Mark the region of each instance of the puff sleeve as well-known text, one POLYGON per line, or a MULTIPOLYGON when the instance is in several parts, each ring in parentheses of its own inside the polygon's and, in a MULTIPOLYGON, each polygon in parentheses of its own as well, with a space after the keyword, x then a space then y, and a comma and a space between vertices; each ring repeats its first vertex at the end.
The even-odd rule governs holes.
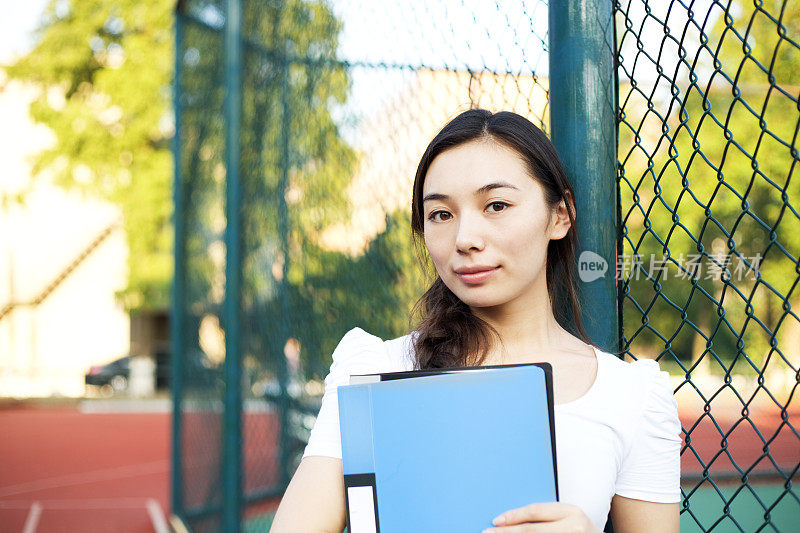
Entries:
POLYGON ((329 373, 325 379, 325 389, 319 414, 309 437, 309 441, 302 456, 315 455, 342 458, 339 423, 337 390, 339 386, 348 384, 350 375, 371 373, 385 371, 389 365, 389 359, 381 338, 370 334, 359 328, 353 328, 344 335, 332 354, 332 363, 329 373))
POLYGON ((632 421, 630 446, 619 471, 616 484, 616 494, 633 499, 662 503, 673 503, 681 501, 680 484, 680 468, 681 426, 678 416, 677 403, 674 398, 669 375, 666 371, 661 371, 656 361, 642 359, 633 363, 640 371, 644 388, 641 393, 643 407, 632 421))

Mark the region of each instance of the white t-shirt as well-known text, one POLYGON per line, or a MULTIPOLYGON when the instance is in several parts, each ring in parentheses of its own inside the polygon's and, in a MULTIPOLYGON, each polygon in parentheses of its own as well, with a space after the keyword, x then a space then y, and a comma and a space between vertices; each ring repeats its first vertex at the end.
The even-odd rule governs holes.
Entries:
MULTIPOLYGON (((597 359, 597 376, 591 388, 575 401, 555 405, 557 472, 560 501, 579 506, 599 530, 603 529, 609 513, 611 498, 615 495, 652 502, 669 503, 680 502, 680 423, 668 373, 660 370, 658 363, 647 359, 627 363, 609 353, 594 349, 597 359)), ((325 382, 325 390, 320 411, 303 456, 315 455, 342 458, 338 414, 337 386, 349 384, 349 375, 410 370, 414 367, 411 335, 385 341, 357 327, 345 334, 332 354, 333 362, 325 382)))

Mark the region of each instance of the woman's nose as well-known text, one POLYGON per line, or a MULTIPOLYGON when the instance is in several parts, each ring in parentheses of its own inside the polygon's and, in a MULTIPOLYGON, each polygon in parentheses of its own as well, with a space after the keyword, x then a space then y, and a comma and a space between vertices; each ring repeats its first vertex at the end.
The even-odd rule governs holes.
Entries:
POLYGON ((455 245, 458 252, 467 253, 474 250, 482 250, 485 244, 480 221, 475 219, 474 217, 462 216, 459 222, 455 245))

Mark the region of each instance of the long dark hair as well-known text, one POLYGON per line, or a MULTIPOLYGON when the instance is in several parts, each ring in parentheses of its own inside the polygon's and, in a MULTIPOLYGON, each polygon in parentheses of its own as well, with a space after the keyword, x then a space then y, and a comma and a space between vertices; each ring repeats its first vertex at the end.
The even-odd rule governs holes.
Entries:
MULTIPOLYGON (((574 194, 554 147, 545 134, 527 119, 515 113, 505 111, 494 113, 481 109, 471 109, 460 114, 443 127, 430 143, 422 156, 417 169, 413 189, 411 226, 414 243, 421 261, 425 264, 423 194, 423 184, 429 168, 435 158, 446 150, 477 139, 488 139, 499 143, 515 151, 526 162, 530 175, 543 187, 546 205, 553 209, 564 198, 572 225, 565 237, 548 242, 546 265, 546 283, 551 305, 561 302, 567 304, 571 311, 575 331, 586 343, 591 344, 582 325, 575 265, 575 252, 578 238, 575 228, 575 215, 569 199, 574 199, 574 194)), ((500 340, 499 334, 492 326, 472 313, 469 307, 456 296, 438 276, 414 307, 412 316, 421 315, 414 337, 415 368, 420 369, 480 365, 487 357, 492 345, 492 339, 500 340)), ((555 304, 554 317, 565 329, 570 330, 567 309, 555 304)))

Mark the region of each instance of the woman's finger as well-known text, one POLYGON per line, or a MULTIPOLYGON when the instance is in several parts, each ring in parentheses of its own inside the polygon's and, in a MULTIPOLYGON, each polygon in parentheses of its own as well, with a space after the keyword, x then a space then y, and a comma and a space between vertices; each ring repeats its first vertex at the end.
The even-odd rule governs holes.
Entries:
POLYGON ((493 524, 497 526, 511 525, 534 521, 540 521, 547 522, 557 520, 566 516, 573 511, 574 506, 568 504, 557 502, 547 502, 545 503, 537 503, 531 504, 504 512, 493 520, 493 524))
POLYGON ((567 530, 562 522, 541 522, 539 523, 526 523, 502 527, 498 527, 486 529, 481 533, 563 533, 567 530))

